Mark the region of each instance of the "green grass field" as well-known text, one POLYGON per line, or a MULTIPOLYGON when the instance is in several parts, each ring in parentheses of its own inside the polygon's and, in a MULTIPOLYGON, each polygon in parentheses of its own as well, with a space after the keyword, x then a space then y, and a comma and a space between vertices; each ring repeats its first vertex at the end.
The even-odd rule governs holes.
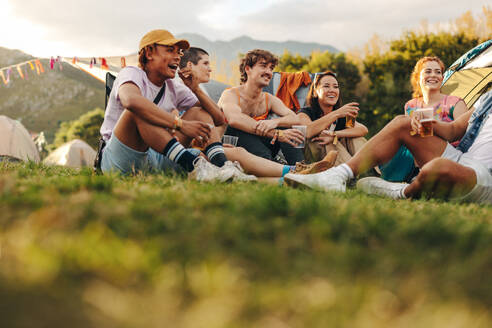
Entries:
POLYGON ((0 327, 391 327, 492 327, 492 207, 431 201, 397 201, 367 196, 354 190, 340 195, 259 184, 202 184, 176 176, 152 175, 131 177, 95 176, 89 169, 80 171, 29 164, 0 163, 0 327))

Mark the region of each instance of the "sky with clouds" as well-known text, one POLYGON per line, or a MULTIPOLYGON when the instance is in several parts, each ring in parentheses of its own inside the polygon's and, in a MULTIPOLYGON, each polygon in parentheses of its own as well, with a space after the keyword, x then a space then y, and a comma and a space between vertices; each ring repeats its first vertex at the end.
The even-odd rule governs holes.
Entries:
POLYGON ((344 0, 340 1, 324 0, 175 0, 142 0, 138 1, 120 0, 0 0, 0 46, 20 50, 36 56, 60 55, 70 57, 125 55, 136 52, 139 39, 148 31, 157 28, 165 28, 174 33, 198 33, 212 40, 229 40, 242 35, 247 35, 256 39, 281 41, 292 40, 329 44, 343 51, 357 46, 361 46, 376 33, 384 39, 398 37, 405 30, 418 27, 424 19, 431 24, 440 22, 446 23, 469 10, 476 15, 480 13, 482 7, 491 3, 484 0, 412 0, 408 1, 390 0, 344 0))

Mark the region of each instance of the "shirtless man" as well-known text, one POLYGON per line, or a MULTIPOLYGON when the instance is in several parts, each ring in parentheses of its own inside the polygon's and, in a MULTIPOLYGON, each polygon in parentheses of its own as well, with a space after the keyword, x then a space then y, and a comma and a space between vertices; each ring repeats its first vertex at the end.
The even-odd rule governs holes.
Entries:
POLYGON ((290 166, 302 160, 302 153, 292 147, 304 141, 302 133, 294 129, 288 129, 295 125, 300 123, 295 113, 285 106, 279 98, 262 91, 269 83, 273 75, 273 71, 279 60, 268 51, 256 49, 248 52, 242 60, 239 68, 241 75, 241 85, 227 89, 223 92, 218 104, 223 110, 229 126, 225 134, 239 137, 238 144, 249 152, 272 161, 281 148, 290 166), (269 119, 271 113, 280 117, 269 119))
POLYGON ((422 128, 416 114, 411 118, 407 116, 398 116, 367 142, 365 146, 348 162, 321 173, 308 175, 286 174, 285 181, 292 186, 301 185, 327 191, 345 191, 347 181, 374 166, 389 161, 403 144, 411 151, 421 170, 412 183, 391 183, 376 177, 365 178, 358 181, 357 186, 365 192, 398 199, 409 198, 419 198, 423 194, 432 197, 488 204, 492 204, 492 91, 489 91, 475 103, 475 107, 451 122, 433 121, 434 136, 422 137, 418 134, 422 128), (460 143, 456 149, 448 143, 461 139, 460 143))

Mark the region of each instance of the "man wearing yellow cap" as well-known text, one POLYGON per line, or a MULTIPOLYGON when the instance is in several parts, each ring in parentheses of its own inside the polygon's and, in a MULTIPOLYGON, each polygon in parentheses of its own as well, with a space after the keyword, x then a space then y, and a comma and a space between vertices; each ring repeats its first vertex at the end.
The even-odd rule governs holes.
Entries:
MULTIPOLYGON (((198 180, 219 180, 224 181, 232 179, 236 172, 229 165, 222 169, 208 162, 198 154, 185 148, 196 137, 205 147, 218 141, 219 137, 211 132, 213 127, 224 124, 223 115, 210 98, 200 89, 189 83, 188 87, 174 80, 183 50, 189 48, 188 41, 176 38, 167 30, 153 30, 145 35, 139 43, 139 67, 129 66, 122 69, 115 81, 109 99, 100 133, 107 143, 102 155, 101 168, 103 172, 114 170, 126 174, 141 170, 152 169, 164 170, 182 168, 188 172, 195 170, 194 175, 198 180), (181 117, 173 114, 185 111, 181 117)), ((185 83, 190 79, 184 79, 185 83)))

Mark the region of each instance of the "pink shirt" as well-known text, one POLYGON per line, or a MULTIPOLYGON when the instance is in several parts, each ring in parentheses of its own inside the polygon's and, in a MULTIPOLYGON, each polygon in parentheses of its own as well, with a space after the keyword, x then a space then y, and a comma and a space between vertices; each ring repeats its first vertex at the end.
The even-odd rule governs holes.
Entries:
MULTIPOLYGON (((446 122, 450 122, 454 120, 453 112, 456 105, 462 99, 458 97, 454 96, 446 95, 441 101, 434 106, 434 119, 446 122)), ((405 104, 405 110, 406 114, 410 116, 413 111, 417 109, 425 107, 421 98, 413 98, 405 104)))
MULTIPOLYGON (((115 81, 110 95, 105 113, 104 121, 101 127, 100 132, 104 140, 108 141, 116 124, 124 109, 120 101, 118 94, 119 87, 126 82, 132 82, 139 88, 143 96, 151 101, 153 101, 159 92, 161 87, 154 85, 148 78, 145 71, 137 67, 131 66, 127 66, 120 71, 115 81)), ((157 106, 165 111, 170 112, 175 109, 181 111, 185 111, 195 105, 198 101, 197 97, 189 88, 173 79, 167 79, 165 82, 166 87, 163 95, 157 106)))

